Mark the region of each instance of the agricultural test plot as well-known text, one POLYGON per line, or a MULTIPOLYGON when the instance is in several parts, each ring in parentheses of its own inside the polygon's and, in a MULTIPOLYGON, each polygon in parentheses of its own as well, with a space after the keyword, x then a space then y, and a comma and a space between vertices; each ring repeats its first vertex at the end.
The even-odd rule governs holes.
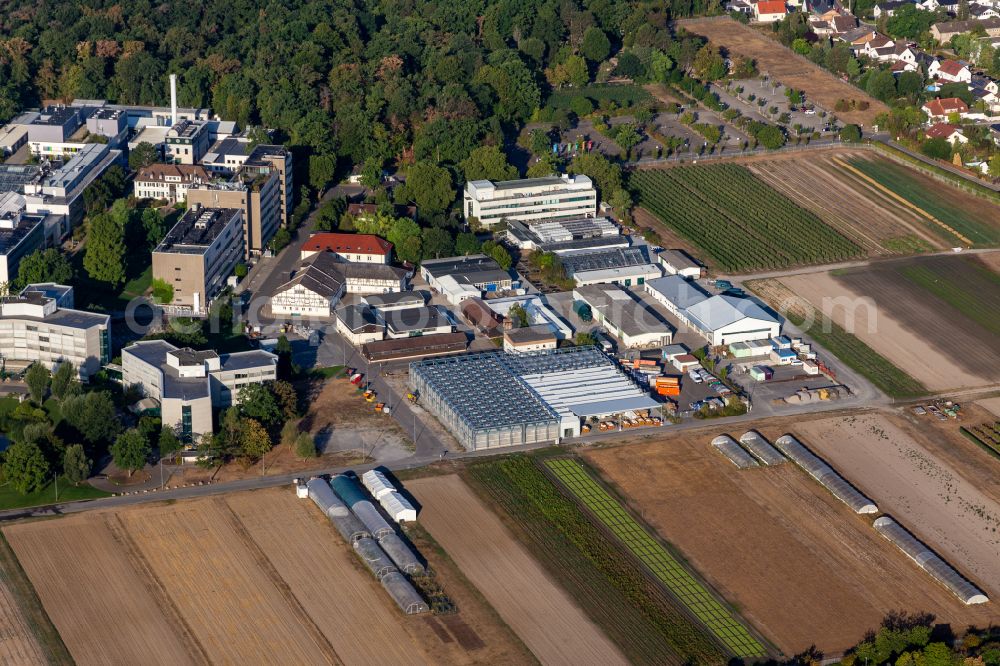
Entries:
POLYGON ((996 198, 988 199, 968 193, 919 171, 891 160, 869 154, 854 156, 851 160, 834 159, 839 175, 861 185, 878 191, 919 215, 930 230, 950 246, 979 247, 1000 245, 1000 207, 996 198))
POLYGON ((806 274, 781 278, 781 283, 822 312, 902 370, 918 380, 929 389, 939 391, 996 384, 1000 375, 1000 352, 995 343, 1000 331, 1000 275, 980 258, 944 255, 891 261, 829 273, 806 274))
MULTIPOLYGON (((708 444, 720 430, 707 428, 672 436, 669 441, 638 442, 629 446, 589 450, 584 455, 625 498, 631 508, 677 549, 754 626, 788 656, 814 645, 831 657, 854 644, 869 629, 877 626, 888 611, 900 608, 925 610, 958 628, 970 624, 986 625, 1000 617, 993 605, 966 607, 873 530, 870 519, 856 515, 794 464, 740 471, 708 444)), ((772 441, 786 431, 748 422, 772 441)), ((852 481, 851 471, 837 467, 852 481)), ((803 435, 802 440, 811 446, 814 440, 803 435)))
POLYGON ((704 36, 717 45, 726 49, 733 55, 740 55, 756 60, 758 70, 789 87, 804 91, 808 99, 832 113, 838 100, 852 100, 868 102, 869 107, 864 110, 854 110, 835 113, 841 122, 861 124, 867 128, 871 126, 878 115, 888 111, 886 105, 876 100, 857 88, 804 58, 798 57, 777 41, 752 28, 733 20, 721 20, 709 18, 677 21, 680 26, 692 33, 704 36))
POLYGON ((610 641, 582 612, 564 590, 552 582, 538 563, 514 538, 501 522, 457 476, 439 476, 409 481, 407 487, 422 505, 421 522, 439 544, 445 549, 461 570, 540 661, 547 664, 578 664, 582 663, 625 664, 626 660, 610 641))
POLYGON ((737 272, 781 268, 793 265, 837 262, 860 256, 862 249, 808 210, 803 208, 757 178, 746 167, 734 163, 636 171, 629 177, 629 186, 638 191, 640 204, 683 237, 709 255, 710 259, 726 272, 737 272))
POLYGON ((45 609, 77 664, 107 665, 110 653, 122 664, 135 663, 172 665, 199 663, 203 660, 161 596, 156 595, 149 587, 151 582, 129 557, 129 548, 120 540, 121 531, 112 515, 91 513, 58 520, 23 523, 4 528, 5 535, 36 590, 45 609))
POLYGON ((965 447, 965 455, 956 455, 936 441, 941 437, 925 425, 912 425, 877 414, 823 419, 806 422, 795 429, 810 445, 862 489, 872 493, 883 512, 891 514, 963 575, 985 592, 994 602, 987 605, 994 624, 1000 617, 995 600, 1000 598, 1000 488, 995 475, 997 462, 973 452, 971 443, 953 444, 965 447))
POLYGON ((856 152, 838 150, 790 155, 748 162, 747 167, 760 179, 799 205, 811 211, 832 227, 859 246, 870 256, 880 256, 917 253, 925 251, 946 249, 948 246, 940 236, 928 227, 927 220, 917 212, 904 206, 884 192, 870 184, 845 177, 830 178, 832 173, 841 176, 835 158, 849 159, 860 154, 856 152))

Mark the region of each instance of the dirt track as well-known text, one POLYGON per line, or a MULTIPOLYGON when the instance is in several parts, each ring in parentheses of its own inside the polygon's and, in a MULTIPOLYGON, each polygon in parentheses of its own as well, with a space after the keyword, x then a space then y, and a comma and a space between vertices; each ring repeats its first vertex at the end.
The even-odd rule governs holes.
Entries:
POLYGON ((759 71, 768 73, 772 78, 789 87, 804 91, 807 98, 845 122, 863 124, 866 128, 872 125, 876 116, 888 111, 887 107, 864 92, 805 59, 796 55, 777 41, 752 28, 732 20, 706 19, 692 19, 678 22, 681 26, 690 32, 704 36, 714 43, 727 49, 732 53, 755 59, 759 71), (841 112, 834 112, 836 102, 841 99, 869 102, 869 109, 841 112))
POLYGON ((151 596, 145 593, 144 583, 106 523, 107 514, 81 514, 70 519, 19 524, 4 529, 7 539, 33 584, 45 608, 77 664, 162 664, 166 666, 197 663, 186 650, 180 634, 151 596))
MULTIPOLYGON (((1000 618, 995 608, 968 609, 926 576, 871 528, 871 520, 854 515, 803 472, 791 465, 741 472, 709 448, 710 435, 704 432, 631 446, 591 450, 584 454, 630 501, 631 506, 690 561, 752 623, 789 656, 814 645, 831 656, 858 642, 869 628, 875 627, 889 609, 929 610, 957 628, 1000 618)), ((762 428, 766 436, 783 433, 762 428)))
POLYGON ((539 565, 511 535, 497 518, 456 475, 425 478, 408 482, 407 487, 422 505, 421 522, 459 567, 543 664, 625 664, 625 659, 617 649, 583 613, 564 592, 551 581, 539 565))

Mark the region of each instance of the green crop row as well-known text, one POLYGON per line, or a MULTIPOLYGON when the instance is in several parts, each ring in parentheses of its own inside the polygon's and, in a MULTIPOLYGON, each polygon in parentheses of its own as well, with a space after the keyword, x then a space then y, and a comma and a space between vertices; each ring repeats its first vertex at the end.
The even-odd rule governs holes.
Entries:
MULTIPOLYGON (((887 160, 852 159, 849 164, 877 182, 956 230, 968 238, 976 245, 1000 245, 1000 226, 983 222, 956 205, 942 190, 948 190, 951 186, 928 187, 922 178, 918 178, 906 167, 887 160)), ((956 242, 955 237, 949 232, 936 225, 930 225, 932 229, 948 242, 956 242)), ((983 201, 984 219, 996 219, 995 208, 983 201), (992 209, 992 218, 985 210, 992 209)))
POLYGON ((630 662, 647 664, 680 663, 726 664, 727 657, 704 630, 676 606, 676 602, 631 559, 612 538, 604 534, 583 512, 579 505, 563 495, 530 458, 522 454, 470 465, 466 476, 471 486, 500 508, 515 525, 532 553, 558 583, 571 594, 583 610, 621 650, 630 662))
POLYGON ((618 501, 589 476, 581 464, 574 460, 562 458, 545 461, 546 465, 561 482, 654 574, 736 657, 764 657, 764 648, 733 615, 658 542, 649 535, 625 510, 618 501))
POLYGON ((637 192, 640 204, 687 239, 707 252, 715 262, 728 271, 742 271, 783 268, 790 265, 842 261, 862 254, 862 249, 819 219, 758 179, 745 167, 729 164, 719 164, 633 172, 629 180, 630 187, 637 192))

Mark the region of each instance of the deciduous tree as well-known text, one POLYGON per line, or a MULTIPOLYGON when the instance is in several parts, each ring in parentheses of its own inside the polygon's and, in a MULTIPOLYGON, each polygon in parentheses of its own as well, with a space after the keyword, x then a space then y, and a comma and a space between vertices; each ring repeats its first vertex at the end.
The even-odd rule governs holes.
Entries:
POLYGON ((92 466, 92 461, 87 458, 84 448, 81 444, 74 444, 67 447, 63 459, 63 474, 67 481, 74 485, 78 485, 84 481, 89 477, 92 466))
POLYGON ((45 398, 49 388, 51 379, 51 374, 48 368, 41 363, 36 361, 26 370, 24 378, 30 392, 32 400, 37 404, 41 404, 45 398))
POLYGON ((28 284, 51 282, 67 284, 73 280, 73 271, 72 266, 68 259, 57 248, 49 248, 36 250, 22 259, 18 267, 17 279, 15 281, 16 287, 21 288, 28 284))
POLYGON ((29 442, 15 442, 9 446, 5 452, 3 467, 4 478, 21 494, 27 494, 39 490, 44 487, 49 474, 49 465, 43 453, 37 444, 29 442))
POLYGON ((124 228, 115 221, 109 213, 99 213, 90 220, 84 259, 84 267, 92 279, 107 283, 113 287, 120 285, 125 280, 125 253, 124 228))
POLYGON ((115 465, 120 469, 127 471, 130 478, 136 470, 143 469, 151 452, 149 441, 141 432, 134 428, 126 431, 119 435, 112 446, 111 451, 115 465))

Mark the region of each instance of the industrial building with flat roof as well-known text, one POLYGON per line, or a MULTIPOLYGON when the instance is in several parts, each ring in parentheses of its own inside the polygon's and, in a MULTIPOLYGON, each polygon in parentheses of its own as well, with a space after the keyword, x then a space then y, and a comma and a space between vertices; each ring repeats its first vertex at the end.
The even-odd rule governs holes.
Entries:
POLYGON ((19 366, 24 368, 34 362, 40 362, 51 370, 64 361, 71 361, 82 379, 88 379, 111 359, 110 319, 108 315, 76 310, 72 309, 72 287, 60 285, 28 285, 19 295, 0 298, 0 349, 8 372, 19 366))
POLYGON ((213 300, 225 286, 236 265, 243 257, 242 210, 226 208, 203 208, 196 206, 185 213, 152 253, 153 277, 164 281, 173 288, 173 300, 165 306, 176 311, 203 314, 213 300))
POLYGON ((605 216, 597 218, 582 218, 563 220, 550 220, 529 224, 516 220, 507 220, 507 240, 522 250, 560 253, 574 249, 620 246, 625 247, 629 245, 629 238, 620 234, 620 228, 605 216))
POLYGON ((651 261, 648 252, 648 246, 638 245, 630 247, 596 248, 575 250, 561 254, 560 259, 568 277, 574 280, 577 286, 596 284, 619 284, 624 286, 641 285, 648 281, 662 276, 662 270, 651 261))
POLYGON ((511 289, 513 281, 509 273, 501 268, 495 260, 482 254, 429 260, 420 263, 421 275, 430 287, 444 295, 450 303, 457 305, 467 298, 480 297, 485 292, 492 293, 511 289))
POLYGON ((637 411, 657 409, 661 406, 621 370, 618 364, 593 347, 585 346, 516 354, 489 352, 424 360, 410 364, 410 387, 419 395, 420 404, 433 413, 469 451, 546 442, 558 443, 562 438, 579 436, 583 420, 637 411))
POLYGON ((145 397, 159 401, 163 426, 176 428, 182 441, 193 443, 200 435, 213 433, 213 410, 230 406, 236 403, 241 388, 249 384, 258 384, 277 379, 277 356, 266 351, 256 350, 221 355, 212 350, 198 351, 188 348, 179 348, 164 340, 138 341, 122 350, 122 381, 125 386, 139 386, 145 397))
MULTIPOLYGON (((43 214, 31 214, 26 211, 26 203, 23 196, 14 192, 0 192, 0 283, 9 284, 17 278, 19 266, 22 259, 36 250, 43 248, 48 244, 47 235, 47 216, 43 214)), ((59 240, 59 216, 53 216, 51 226, 54 237, 53 244, 59 240)))
POLYGON ((282 223, 282 214, 278 176, 274 174, 254 175, 240 172, 228 180, 210 180, 189 184, 186 196, 189 207, 197 205, 214 208, 230 208, 242 210, 245 259, 262 254, 282 223))
POLYGON ((262 144, 252 145, 249 137, 244 135, 221 139, 211 146, 200 163, 210 171, 228 174, 242 173, 257 176, 273 174, 277 177, 280 199, 281 223, 288 226, 294 206, 294 189, 292 153, 282 145, 262 144))
POLYGON ((495 226, 506 220, 533 221, 595 217, 597 212, 597 193, 590 178, 579 174, 496 182, 481 180, 467 182, 464 192, 463 209, 466 219, 475 218, 485 227, 495 226))
POLYGON ((589 305, 595 320, 616 337, 625 348, 654 348, 663 346, 671 343, 675 329, 658 314, 634 298, 632 294, 618 285, 610 284, 580 286, 573 291, 573 298, 589 305))

